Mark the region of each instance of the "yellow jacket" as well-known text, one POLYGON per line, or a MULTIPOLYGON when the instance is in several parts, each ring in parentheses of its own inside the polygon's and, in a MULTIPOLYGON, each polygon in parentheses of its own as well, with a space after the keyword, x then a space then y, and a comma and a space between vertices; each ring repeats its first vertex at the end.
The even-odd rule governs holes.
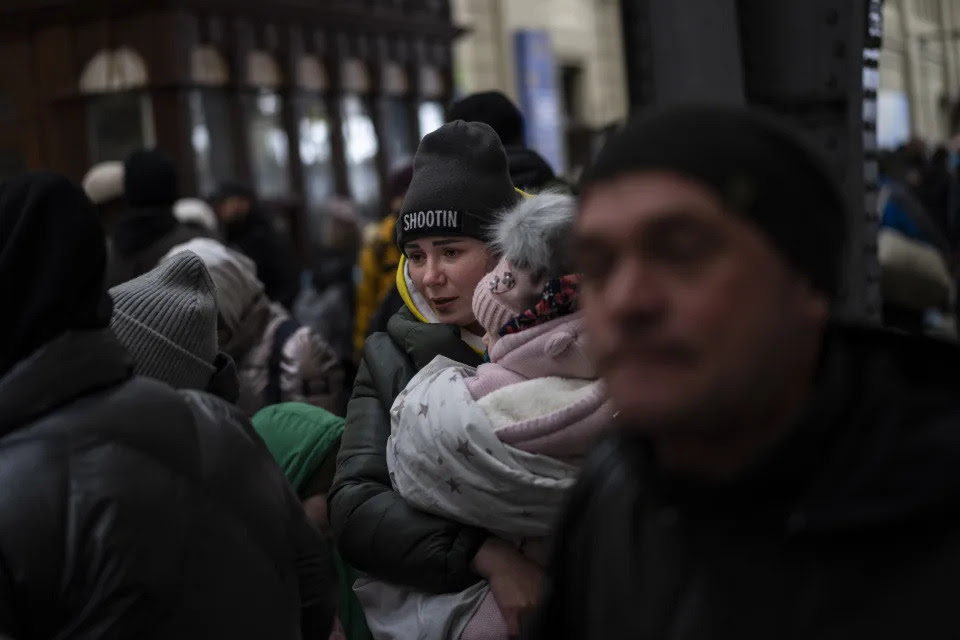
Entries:
POLYGON ((401 254, 396 244, 395 228, 397 216, 388 216, 372 228, 370 232, 365 234, 364 243, 359 256, 360 278, 356 292, 355 322, 354 331, 354 346, 357 353, 361 352, 370 321, 384 299, 394 285, 401 254))

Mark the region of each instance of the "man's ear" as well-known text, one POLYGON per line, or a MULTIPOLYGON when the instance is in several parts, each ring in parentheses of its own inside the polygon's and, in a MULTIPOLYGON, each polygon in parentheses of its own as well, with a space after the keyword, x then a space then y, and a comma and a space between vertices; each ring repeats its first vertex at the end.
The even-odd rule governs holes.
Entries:
POLYGON ((796 296, 798 301, 797 307, 802 316, 811 322, 822 326, 826 324, 829 319, 831 310, 831 302, 829 298, 826 294, 815 288, 808 281, 803 281, 797 288, 796 296))

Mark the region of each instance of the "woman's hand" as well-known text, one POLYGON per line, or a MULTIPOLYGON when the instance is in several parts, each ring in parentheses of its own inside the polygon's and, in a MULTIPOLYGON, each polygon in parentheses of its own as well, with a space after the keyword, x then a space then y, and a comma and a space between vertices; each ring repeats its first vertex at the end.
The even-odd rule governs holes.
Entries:
POLYGON ((489 582, 494 599, 506 623, 511 637, 520 636, 521 620, 536 609, 540 602, 543 577, 542 569, 506 542, 498 538, 490 537, 484 543, 473 559, 473 569, 489 582))

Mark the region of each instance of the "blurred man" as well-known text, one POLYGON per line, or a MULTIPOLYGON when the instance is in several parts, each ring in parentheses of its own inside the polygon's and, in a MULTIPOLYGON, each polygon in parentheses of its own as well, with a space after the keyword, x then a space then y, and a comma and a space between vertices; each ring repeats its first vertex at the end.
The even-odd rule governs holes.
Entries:
POLYGON ((108 286, 114 286, 135 278, 153 269, 170 248, 196 237, 207 235, 204 231, 179 224, 173 213, 173 207, 179 193, 178 176, 175 166, 167 156, 158 150, 141 150, 131 154, 124 163, 123 179, 124 191, 127 207, 115 222, 110 237, 107 276, 108 286))
POLYGON ((327 597, 330 582, 329 549, 307 521, 299 502, 248 421, 226 402, 197 391, 177 391, 157 381, 133 376, 130 358, 110 331, 111 301, 104 286, 106 259, 104 240, 91 204, 80 190, 59 175, 42 173, 13 178, 0 185, 0 293, 4 306, 0 325, 0 637, 45 639, 170 638, 300 639, 324 637, 332 624, 333 604, 327 597))
POLYGON ((539 191, 555 182, 555 174, 546 160, 535 151, 526 147, 524 143, 525 133, 524 117, 516 106, 501 92, 489 91, 469 95, 451 105, 446 121, 451 122, 458 120, 484 122, 496 131, 504 146, 507 154, 511 179, 516 187, 525 191, 539 191))
POLYGON ((396 243, 396 220, 413 175, 413 164, 409 163, 391 174, 388 184, 389 212, 379 223, 370 225, 364 230, 363 244, 359 257, 360 279, 357 285, 353 337, 353 346, 355 353, 360 354, 367 336, 374 332, 385 331, 385 322, 403 306, 403 301, 396 286, 396 274, 401 255, 396 243))
POLYGON ((291 242, 279 233, 262 207, 253 191, 239 184, 225 182, 211 200, 226 242, 245 254, 256 264, 258 277, 265 286, 267 297, 291 309, 300 287, 299 268, 294 257, 295 253, 291 242))
POLYGON ((582 303, 597 361, 619 410, 620 432, 590 458, 558 534, 549 591, 533 638, 944 638, 956 636, 954 585, 960 572, 960 404, 956 347, 922 338, 832 325, 828 319, 839 289, 846 220, 844 202, 828 171, 786 129, 749 110, 714 107, 690 107, 661 112, 631 124, 608 144, 586 177, 575 243, 583 273, 582 303))

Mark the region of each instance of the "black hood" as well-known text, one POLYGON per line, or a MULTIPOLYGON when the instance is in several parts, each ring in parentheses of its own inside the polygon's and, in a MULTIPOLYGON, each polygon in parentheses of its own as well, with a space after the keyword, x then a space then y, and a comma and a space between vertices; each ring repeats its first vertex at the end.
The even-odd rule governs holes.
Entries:
POLYGON ((153 244, 174 230, 179 224, 174 215, 171 207, 167 206, 132 208, 127 210, 115 225, 112 236, 113 247, 122 255, 130 256, 153 244))
POLYGON ((508 159, 509 172, 514 185, 518 188, 525 191, 538 191, 549 185, 555 178, 554 172, 546 160, 535 151, 525 147, 517 146, 505 146, 508 159))
POLYGON ((960 369, 960 347, 952 343, 871 328, 834 326, 828 333, 817 386, 788 438, 734 479, 727 482, 705 481, 668 475, 650 463, 649 448, 640 440, 626 441, 627 448, 635 450, 640 468, 647 468, 644 481, 668 502, 737 519, 774 518, 792 535, 835 533, 941 515, 945 509, 960 509, 960 369))
POLYGON ((3 302, 3 312, 0 316, 0 378, 16 364, 48 342, 67 331, 99 329, 108 326, 113 306, 105 288, 106 250, 104 236, 92 204, 81 189, 62 176, 53 173, 37 172, 14 177, 0 184, 0 298, 3 302))

